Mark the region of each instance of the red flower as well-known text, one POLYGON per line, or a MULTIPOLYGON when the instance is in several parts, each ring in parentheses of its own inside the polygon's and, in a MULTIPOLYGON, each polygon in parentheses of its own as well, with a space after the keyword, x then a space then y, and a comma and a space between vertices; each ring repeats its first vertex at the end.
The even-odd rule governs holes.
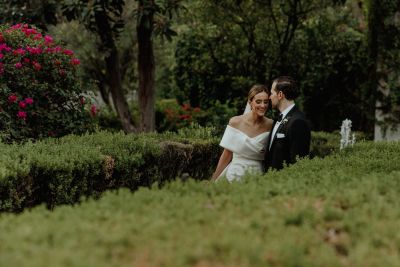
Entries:
POLYGON ((189 114, 182 114, 184 115, 180 115, 179 118, 183 120, 186 120, 191 119, 192 116, 189 114))
POLYGON ((33 99, 31 98, 25 98, 25 101, 24 102, 28 105, 30 105, 34 103, 33 99))
POLYGON ((23 62, 26 63, 30 63, 30 59, 28 58, 23 58, 23 62))
POLYGON ((1 32, 0 35, 0 43, 4 43, 5 41, 5 40, 3 36, 1 32))
POLYGON ((35 34, 33 39, 35 40, 39 40, 42 39, 42 34, 38 33, 36 34, 35 34))
POLYGON ((80 60, 76 58, 72 58, 74 59, 71 59, 70 63, 73 65, 79 65, 80 64, 80 60))
POLYGON ((25 54, 25 50, 21 48, 19 48, 13 51, 14 56, 15 55, 24 55, 25 54))
POLYGON ((4 56, 4 54, 0 53, 0 58, 1 60, 4 56))
POLYGON ((44 37, 45 43, 47 45, 49 45, 53 43, 53 38, 51 36, 47 35, 44 37))
POLYGON ((17 116, 19 119, 25 120, 27 116, 27 113, 23 111, 18 111, 17 116))
POLYGON ((39 65, 41 64, 35 61, 33 61, 32 64, 35 70, 40 71, 42 67, 43 66, 39 65))
POLYGON ((92 116, 96 116, 96 115, 98 112, 99 111, 97 107, 95 106, 97 105, 92 105, 90 109, 91 114, 92 116))
POLYGON ((15 103, 17 100, 18 99, 16 95, 14 94, 13 94, 9 96, 8 99, 9 103, 15 103))
POLYGON ((186 104, 186 103, 182 105, 182 109, 185 111, 191 110, 190 109, 190 104, 186 104))
POLYGON ((26 103, 24 101, 20 101, 19 104, 19 108, 20 106, 23 110, 26 106, 26 103))
POLYGON ((15 67, 18 69, 22 68, 22 63, 19 62, 15 64, 15 67))
POLYGON ((72 50, 67 49, 63 50, 63 52, 64 54, 72 56, 74 53, 72 50))

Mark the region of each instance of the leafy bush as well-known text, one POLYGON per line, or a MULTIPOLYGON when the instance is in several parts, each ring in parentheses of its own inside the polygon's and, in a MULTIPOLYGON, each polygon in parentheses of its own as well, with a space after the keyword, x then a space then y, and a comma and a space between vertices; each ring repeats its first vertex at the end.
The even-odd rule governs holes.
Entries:
POLYGON ((34 143, 16 144, 10 145, 0 144, 1 153, 0 160, 0 210, 17 211, 42 203, 51 208, 57 205, 77 203, 82 196, 91 196, 98 197, 104 190, 125 187, 135 190, 141 186, 149 186, 157 182, 160 186, 170 180, 180 177, 185 173, 190 176, 199 179, 206 179, 210 177, 219 155, 219 145, 214 139, 183 138, 171 133, 163 135, 154 134, 126 135, 122 133, 113 133, 99 132, 80 136, 69 135, 59 139, 48 139, 34 143))
POLYGON ((192 122, 196 122, 203 119, 206 115, 206 113, 198 107, 191 107, 190 104, 185 103, 181 105, 178 103, 176 99, 163 99, 156 102, 156 126, 157 130, 161 132, 166 131, 177 131, 177 129, 189 126, 192 122))
MULTIPOLYGON (((73 51, 65 49, 61 46, 48 35, 43 36, 41 32, 35 28, 26 24, 18 24, 13 26, 5 25, 0 25, 0 126, 3 140, 8 142, 13 140, 38 139, 50 136, 58 137, 71 133, 81 133, 91 129, 90 114, 84 107, 89 104, 82 94, 82 89, 76 77, 77 67, 80 62, 74 55, 73 51)), ((96 115, 96 107, 92 107, 90 111, 92 115, 96 115)))
POLYGON ((400 146, 400 142, 382 143, 365 142, 323 159, 304 160, 281 171, 258 176, 250 176, 240 182, 230 184, 225 182, 212 184, 190 180, 184 183, 177 181, 169 183, 162 188, 142 188, 134 193, 124 190, 108 193, 99 201, 91 200, 73 207, 65 206, 49 211, 41 207, 19 215, 3 214, 0 218, 0 228, 2 244, 0 248, 0 266, 114 266, 245 266, 263 267, 268 266, 366 266, 375 267, 400 265, 399 251, 400 237, 398 230, 400 211, 400 146))
POLYGON ((178 129, 190 127, 191 124, 197 124, 204 127, 214 127, 217 134, 222 134, 231 117, 237 115, 236 108, 231 107, 230 103, 221 104, 219 101, 214 101, 212 106, 206 109, 202 109, 199 107, 192 107, 188 102, 181 105, 174 99, 163 99, 158 101, 156 107, 156 127, 159 132, 168 131, 177 131, 178 129))

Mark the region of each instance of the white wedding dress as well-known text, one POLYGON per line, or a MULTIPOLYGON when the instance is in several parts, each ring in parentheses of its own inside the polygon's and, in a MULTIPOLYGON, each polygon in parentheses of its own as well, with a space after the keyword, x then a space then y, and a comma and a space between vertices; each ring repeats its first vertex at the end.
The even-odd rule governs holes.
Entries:
POLYGON ((225 178, 229 181, 240 180, 241 177, 247 173, 261 173, 263 170, 263 163, 267 139, 269 132, 265 132, 256 136, 251 138, 241 131, 228 125, 220 142, 220 146, 233 152, 232 160, 219 176, 217 180, 225 178))

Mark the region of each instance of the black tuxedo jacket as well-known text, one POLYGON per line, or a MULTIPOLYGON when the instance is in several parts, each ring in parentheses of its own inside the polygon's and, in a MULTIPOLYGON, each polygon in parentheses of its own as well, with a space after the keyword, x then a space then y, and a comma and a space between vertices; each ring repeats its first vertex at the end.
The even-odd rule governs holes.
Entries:
MULTIPOLYGON (((301 157, 308 156, 310 149, 310 145, 311 133, 310 126, 303 112, 301 112, 295 105, 285 117, 281 123, 274 136, 272 136, 272 129, 267 141, 264 165, 266 172, 269 168, 276 169, 282 169, 285 164, 291 164, 295 162, 297 156, 301 157), (271 141, 272 143, 271 149, 269 149, 271 141)), ((273 127, 276 123, 275 120, 273 127)))

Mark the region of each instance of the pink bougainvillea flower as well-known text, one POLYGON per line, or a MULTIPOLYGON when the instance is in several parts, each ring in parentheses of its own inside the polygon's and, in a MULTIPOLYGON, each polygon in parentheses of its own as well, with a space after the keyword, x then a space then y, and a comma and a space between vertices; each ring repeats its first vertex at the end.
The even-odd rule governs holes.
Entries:
POLYGON ((71 59, 70 63, 73 65, 79 65, 80 64, 80 60, 76 58, 72 58, 74 59, 71 59))
POLYGON ((92 116, 96 116, 96 114, 97 114, 99 110, 96 105, 92 105, 90 109, 91 114, 92 116))
POLYGON ((4 43, 5 41, 5 40, 2 33, 0 33, 0 43, 4 43))
POLYGON ((42 53, 42 49, 39 47, 27 47, 26 49, 29 53, 33 55, 37 55, 42 53))
POLYGON ((10 27, 10 29, 18 29, 22 27, 22 25, 23 24, 20 23, 16 24, 10 27))
POLYGON ((44 38, 46 46, 47 45, 49 45, 53 43, 54 41, 52 37, 48 35, 47 34, 44 38))
POLYGON ((57 45, 54 49, 55 53, 56 51, 57 53, 62 51, 63 50, 62 47, 58 46, 57 45))
POLYGON ((27 113, 23 111, 18 111, 17 116, 19 119, 25 120, 27 116, 27 113))
POLYGON ((14 56, 15 55, 24 55, 25 54, 25 50, 23 48, 19 48, 13 51, 14 56))
POLYGON ((47 53, 54 53, 55 51, 55 49, 53 48, 49 48, 51 47, 45 49, 46 54, 47 53))
POLYGON ((24 109, 26 107, 26 103, 24 101, 20 101, 18 104, 20 108, 24 109))
POLYGON ((23 67, 22 63, 19 62, 15 64, 15 66, 18 70, 19 69, 23 67))
POLYGON ((33 61, 32 64, 35 70, 40 71, 42 67, 41 64, 35 61, 33 61))
POLYGON ((73 51, 68 49, 64 49, 63 52, 63 53, 67 55, 71 56, 75 53, 73 51))
POLYGON ((0 53, 0 58, 1 60, 4 56, 4 54, 0 53))
POLYGON ((42 34, 38 33, 36 34, 35 34, 33 39, 36 40, 41 40, 42 38, 42 34))
POLYGON ((34 103, 34 100, 31 98, 25 98, 24 102, 28 105, 30 105, 34 103))
POLYGON ((9 103, 15 103, 18 99, 18 98, 15 94, 11 94, 8 98, 9 103))
POLYGON ((30 63, 30 59, 28 58, 23 58, 23 62, 26 63, 30 63))
POLYGON ((9 52, 12 50, 11 48, 6 45, 8 44, 2 43, 4 44, 0 44, 0 52, 4 50, 4 51, 9 52))
POLYGON ((34 29, 23 29, 22 31, 24 32, 26 36, 29 36, 33 34, 37 34, 37 31, 34 29))

